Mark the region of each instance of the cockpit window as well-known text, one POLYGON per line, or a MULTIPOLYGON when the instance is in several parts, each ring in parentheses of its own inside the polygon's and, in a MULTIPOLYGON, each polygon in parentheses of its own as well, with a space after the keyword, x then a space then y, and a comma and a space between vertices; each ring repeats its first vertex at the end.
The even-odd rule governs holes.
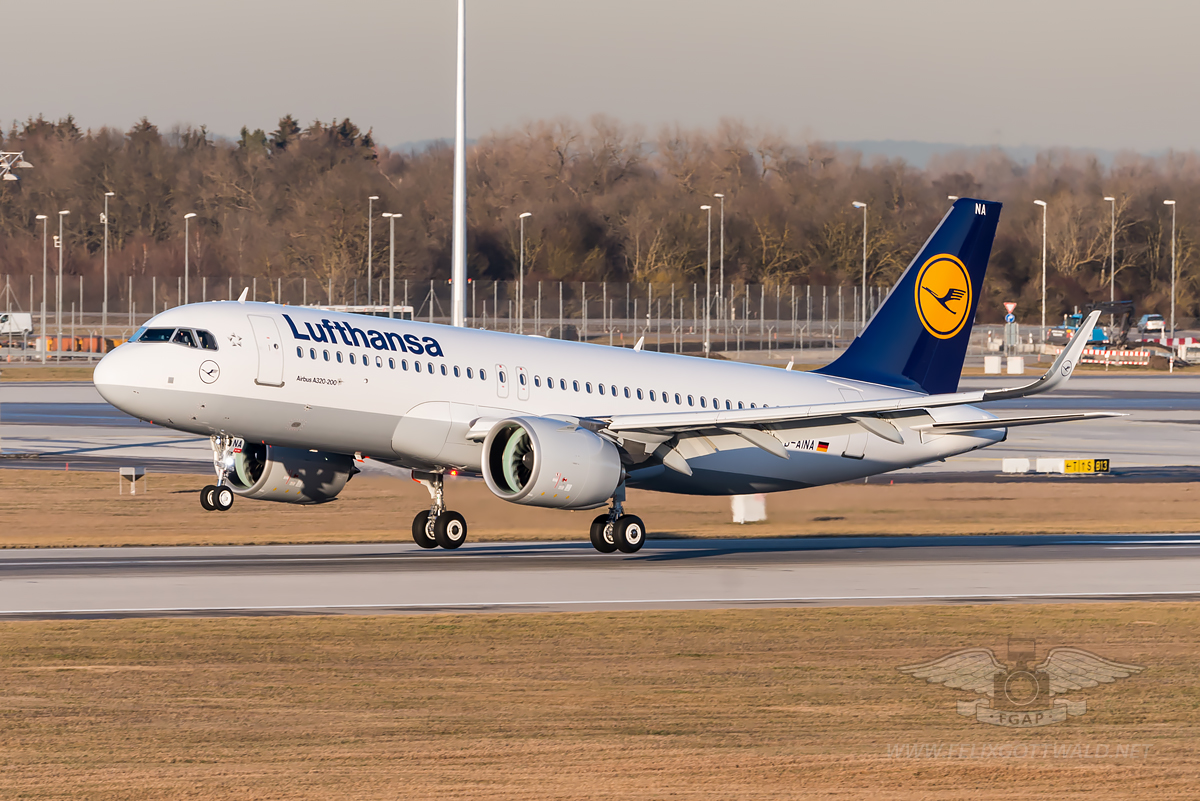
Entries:
POLYGON ((170 342, 175 331, 175 328, 146 328, 137 340, 140 342, 170 342))
POLYGON ((216 338, 208 331, 183 328, 152 328, 144 327, 137 332, 131 341, 144 342, 170 342, 192 348, 217 351, 218 347, 216 338))

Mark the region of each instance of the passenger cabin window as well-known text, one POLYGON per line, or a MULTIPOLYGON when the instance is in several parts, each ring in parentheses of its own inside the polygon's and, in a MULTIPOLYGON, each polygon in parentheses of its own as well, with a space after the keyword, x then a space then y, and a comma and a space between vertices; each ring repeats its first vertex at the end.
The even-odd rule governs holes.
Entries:
MULTIPOLYGON (((440 371, 443 376, 446 376, 448 373, 447 368, 445 364, 440 365, 440 371)), ((431 367, 431 372, 432 370, 432 365, 431 367)))
POLYGON ((356 364, 356 355, 352 353, 348 353, 350 365, 351 364, 356 364))
POLYGON ((414 370, 419 373, 423 371, 422 370, 421 363, 418 361, 414 361, 414 370))
POLYGON ((315 349, 310 349, 309 353, 311 359, 316 360, 316 357, 317 358, 315 349))
POLYGON ((520 385, 525 386, 527 385, 527 375, 524 373, 519 373, 519 381, 520 385))
POLYGON ((338 351, 337 353, 336 351, 336 359, 338 363, 342 363, 343 361, 343 356, 342 352, 338 351))
POLYGON ((297 356, 302 359, 304 355, 303 351, 303 347, 297 346, 296 350, 297 352, 297 356))
POLYGON ((605 386, 602 382, 598 386, 599 393, 602 395, 606 394, 605 393, 605 386))
POLYGON ((454 366, 453 371, 454 377, 458 378, 461 377, 461 371, 459 367, 458 366, 454 366))
POLYGON ((541 380, 540 376, 534 376, 534 386, 537 387, 541 387, 541 380))
POLYGON ((474 376, 473 375, 473 369, 467 366, 466 371, 466 377, 471 380, 474 376))
MULTIPOLYGON (((649 391, 649 397, 652 402, 657 400, 656 399, 656 391, 652 389, 652 390, 649 391)), ((639 396, 640 398, 640 393, 641 391, 639 389, 639 396)))
POLYGON ((487 377, 486 370, 482 368, 479 371, 479 376, 481 380, 486 381, 487 377))
POLYGON ((330 359, 330 353, 328 350, 324 350, 323 353, 324 360, 328 362, 330 359))
POLYGON ((640 387, 636 391, 636 396, 638 400, 643 400, 643 391, 640 387))
POLYGON ((679 393, 675 393, 674 398, 676 406, 677 405, 681 405, 682 403, 681 396, 679 393))
POLYGON ((574 391, 578 392, 580 389, 580 385, 579 383, 577 380, 573 381, 573 385, 574 391))

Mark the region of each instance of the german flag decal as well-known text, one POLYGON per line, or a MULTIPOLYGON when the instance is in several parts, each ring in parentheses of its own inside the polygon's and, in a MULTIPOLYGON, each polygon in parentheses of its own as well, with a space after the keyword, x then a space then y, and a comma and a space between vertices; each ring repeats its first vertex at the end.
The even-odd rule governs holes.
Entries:
POLYGON ((829 442, 819 441, 817 445, 816 450, 823 453, 828 451, 829 447, 829 442))

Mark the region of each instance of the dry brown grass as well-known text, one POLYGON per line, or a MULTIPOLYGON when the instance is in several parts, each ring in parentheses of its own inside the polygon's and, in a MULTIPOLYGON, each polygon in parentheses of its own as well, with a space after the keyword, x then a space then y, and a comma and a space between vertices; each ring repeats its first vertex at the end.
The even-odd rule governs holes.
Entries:
POLYGON ((53 365, 30 367, 15 366, 11 363, 0 363, 0 371, 4 382, 68 382, 92 381, 94 366, 57 366, 53 365))
MULTIPOLYGON (((1168 532, 1200 530, 1200 488, 1195 484, 1131 484, 1096 478, 1063 483, 840 485, 768 496, 768 523, 733 525, 729 499, 680 496, 631 491, 626 507, 646 519, 652 537, 699 537, 1041 533, 1168 532)), ((412 515, 429 504, 427 492, 416 483, 377 475, 356 476, 336 502, 318 506, 300 506, 238 499, 230 513, 205 513, 198 504, 198 489, 212 480, 210 476, 150 475, 149 493, 136 497, 118 496, 116 474, 12 470, 0 470, 0 547, 198 544, 238 544, 395 541, 408 539, 412 515)), ((481 481, 458 478, 447 480, 448 505, 468 516, 472 541, 584 539, 594 511, 573 513, 512 505, 494 497, 481 481)))
POLYGON ((1016 799, 1195 798, 1199 774, 1200 702, 1194 688, 1200 664, 1196 606, 1185 604, 1075 606, 937 607, 402 617, 341 617, 0 623, 0 740, 3 750, 0 797, 140 799, 207 798, 757 799, 762 798, 1016 799), (1088 701, 1088 713, 1055 726, 1024 731, 987 726, 957 715, 954 702, 971 696, 902 676, 896 666, 930 659, 965 646, 989 646, 1003 662, 1008 634, 1036 637, 1039 651, 1063 643, 1147 667, 1143 674, 1069 696, 1088 701), (1148 746, 1145 758, 908 758, 889 755, 888 746, 920 744, 967 746, 1148 746))

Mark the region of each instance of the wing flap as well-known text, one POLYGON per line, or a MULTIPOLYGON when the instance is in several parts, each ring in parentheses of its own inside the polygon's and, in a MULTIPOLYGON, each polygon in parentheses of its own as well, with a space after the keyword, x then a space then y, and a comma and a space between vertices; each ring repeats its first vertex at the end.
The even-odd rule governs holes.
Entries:
POLYGON ((950 432, 994 429, 1104 418, 1128 416, 1122 413, 1106 412, 1090 412, 1086 413, 1072 413, 1049 415, 1002 418, 994 418, 985 420, 958 422, 951 422, 924 424, 912 426, 913 430, 936 432, 950 432))

